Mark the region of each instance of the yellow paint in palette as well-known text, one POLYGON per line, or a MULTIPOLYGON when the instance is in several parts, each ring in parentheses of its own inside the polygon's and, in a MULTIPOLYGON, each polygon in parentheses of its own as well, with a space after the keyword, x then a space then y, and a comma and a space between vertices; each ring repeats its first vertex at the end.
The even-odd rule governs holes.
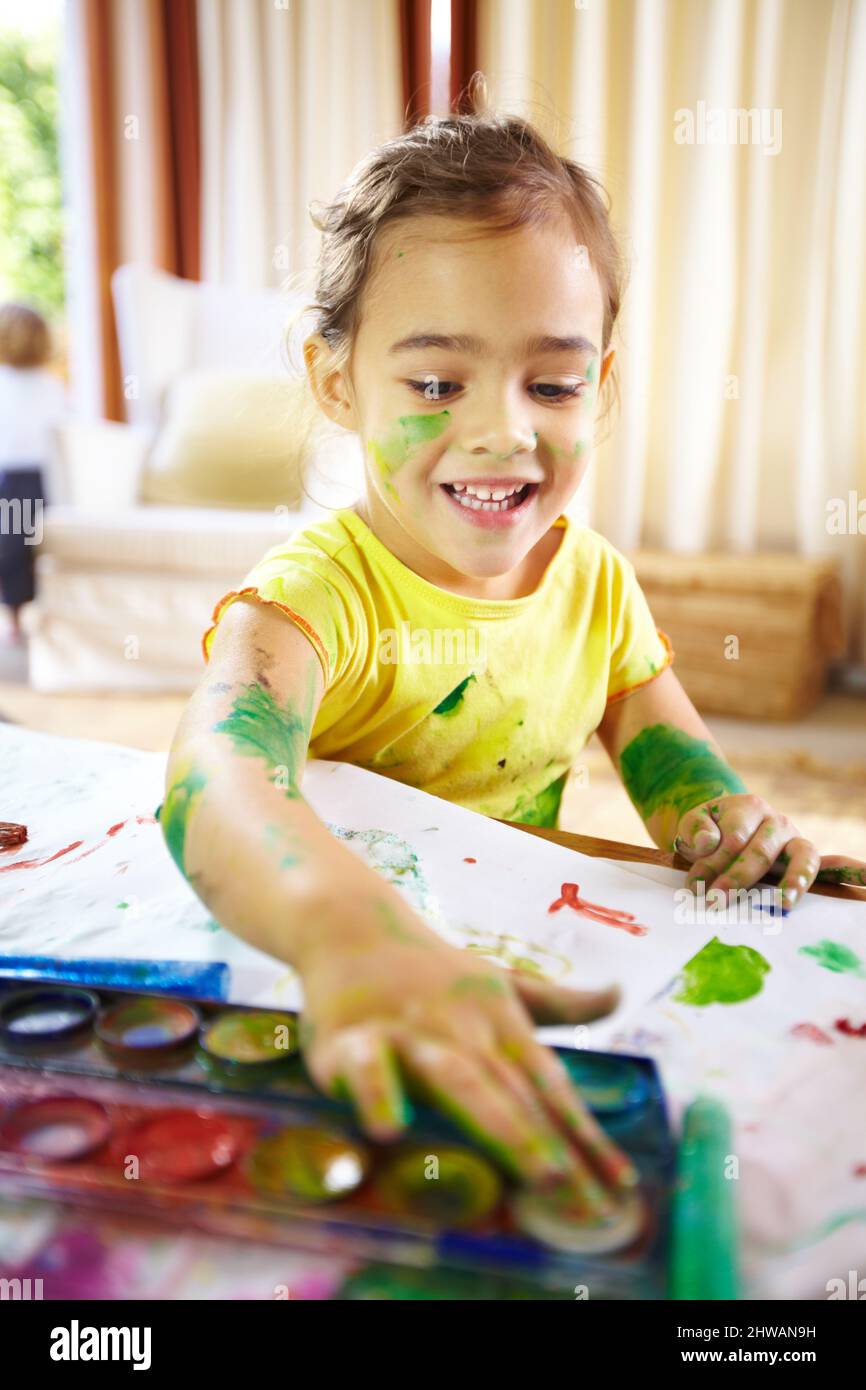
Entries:
POLYGON ((204 1052, 221 1063, 234 1066, 258 1066, 278 1063, 294 1056, 298 1051, 297 1028, 294 1019, 282 1012, 238 1010, 221 1014, 203 1028, 200 1037, 200 1046, 204 1052))

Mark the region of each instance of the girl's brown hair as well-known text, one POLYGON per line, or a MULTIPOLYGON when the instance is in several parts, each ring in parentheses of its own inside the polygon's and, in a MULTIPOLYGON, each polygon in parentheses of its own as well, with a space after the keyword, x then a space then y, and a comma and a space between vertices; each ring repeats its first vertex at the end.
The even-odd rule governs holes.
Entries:
MULTIPOLYGON (((393 223, 427 215, 461 217, 484 224, 491 231, 506 231, 542 222, 558 209, 571 219, 576 241, 599 278, 604 308, 602 353, 606 352, 620 308, 625 269, 609 219, 609 203, 604 189, 580 164, 558 155, 536 127, 518 116, 488 113, 426 118, 404 134, 376 148, 358 164, 332 203, 311 210, 312 222, 323 233, 315 283, 315 302, 307 308, 313 333, 319 332, 335 353, 338 366, 345 367, 359 322, 362 295, 371 273, 374 249, 381 229, 393 223)), ((468 90, 474 108, 485 98, 486 83, 477 73, 468 90)))
POLYGON ((51 357, 51 337, 47 322, 37 311, 24 304, 10 302, 0 306, 0 363, 18 368, 30 368, 43 366, 51 357))

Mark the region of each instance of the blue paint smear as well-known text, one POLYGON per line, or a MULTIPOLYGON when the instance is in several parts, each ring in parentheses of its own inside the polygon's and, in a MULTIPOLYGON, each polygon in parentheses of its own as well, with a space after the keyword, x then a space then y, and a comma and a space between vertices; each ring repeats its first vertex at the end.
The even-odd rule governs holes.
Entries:
POLYGON ((226 962, 207 962, 106 958, 80 958, 65 960, 49 957, 0 955, 0 978, 73 983, 96 986, 139 989, 181 996, 191 995, 218 1000, 227 1000, 229 991, 230 969, 226 962))

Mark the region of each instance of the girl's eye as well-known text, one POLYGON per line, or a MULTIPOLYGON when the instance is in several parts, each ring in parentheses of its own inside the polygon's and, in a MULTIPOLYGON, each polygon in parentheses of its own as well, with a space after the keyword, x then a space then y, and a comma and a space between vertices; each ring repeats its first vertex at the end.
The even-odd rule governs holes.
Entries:
POLYGON ((435 378, 429 378, 425 381, 409 380, 404 383, 413 391, 429 400, 437 400, 448 397, 460 390, 459 384, 452 382, 439 380, 435 378))
MULTIPOLYGON (((530 391, 538 391, 540 400, 570 400, 582 395, 582 391, 587 382, 579 381, 570 386, 561 386, 552 381, 541 381, 538 385, 530 386, 530 391)), ((452 385, 456 392, 461 390, 456 381, 407 381, 406 385, 419 395, 431 400, 447 399, 454 393, 447 388, 452 385)))
POLYGON ((551 383, 539 383, 529 389, 540 394, 541 400, 558 401, 578 397, 582 392, 583 382, 565 385, 551 383))

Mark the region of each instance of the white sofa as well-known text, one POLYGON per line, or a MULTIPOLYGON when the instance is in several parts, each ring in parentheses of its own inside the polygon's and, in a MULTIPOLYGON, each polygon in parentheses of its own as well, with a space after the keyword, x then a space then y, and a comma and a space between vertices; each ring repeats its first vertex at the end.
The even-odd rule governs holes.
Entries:
MULTIPOLYGON (((313 442, 302 504, 298 511, 249 511, 145 504, 139 500, 140 471, 160 426, 166 388, 182 372, 204 366, 285 374, 288 369, 280 345, 284 326, 299 301, 275 291, 250 291, 186 281, 149 268, 128 265, 115 273, 113 289, 124 379, 127 389, 129 423, 71 424, 60 435, 61 502, 46 508, 43 540, 37 556, 37 598, 24 615, 29 637, 31 686, 39 691, 188 691, 204 669, 199 641, 219 596, 237 585, 264 551, 308 520, 324 516, 334 507, 350 505, 362 488, 361 450, 355 437, 324 429, 313 442)), ((296 349, 306 329, 302 322, 295 334, 296 349)))

